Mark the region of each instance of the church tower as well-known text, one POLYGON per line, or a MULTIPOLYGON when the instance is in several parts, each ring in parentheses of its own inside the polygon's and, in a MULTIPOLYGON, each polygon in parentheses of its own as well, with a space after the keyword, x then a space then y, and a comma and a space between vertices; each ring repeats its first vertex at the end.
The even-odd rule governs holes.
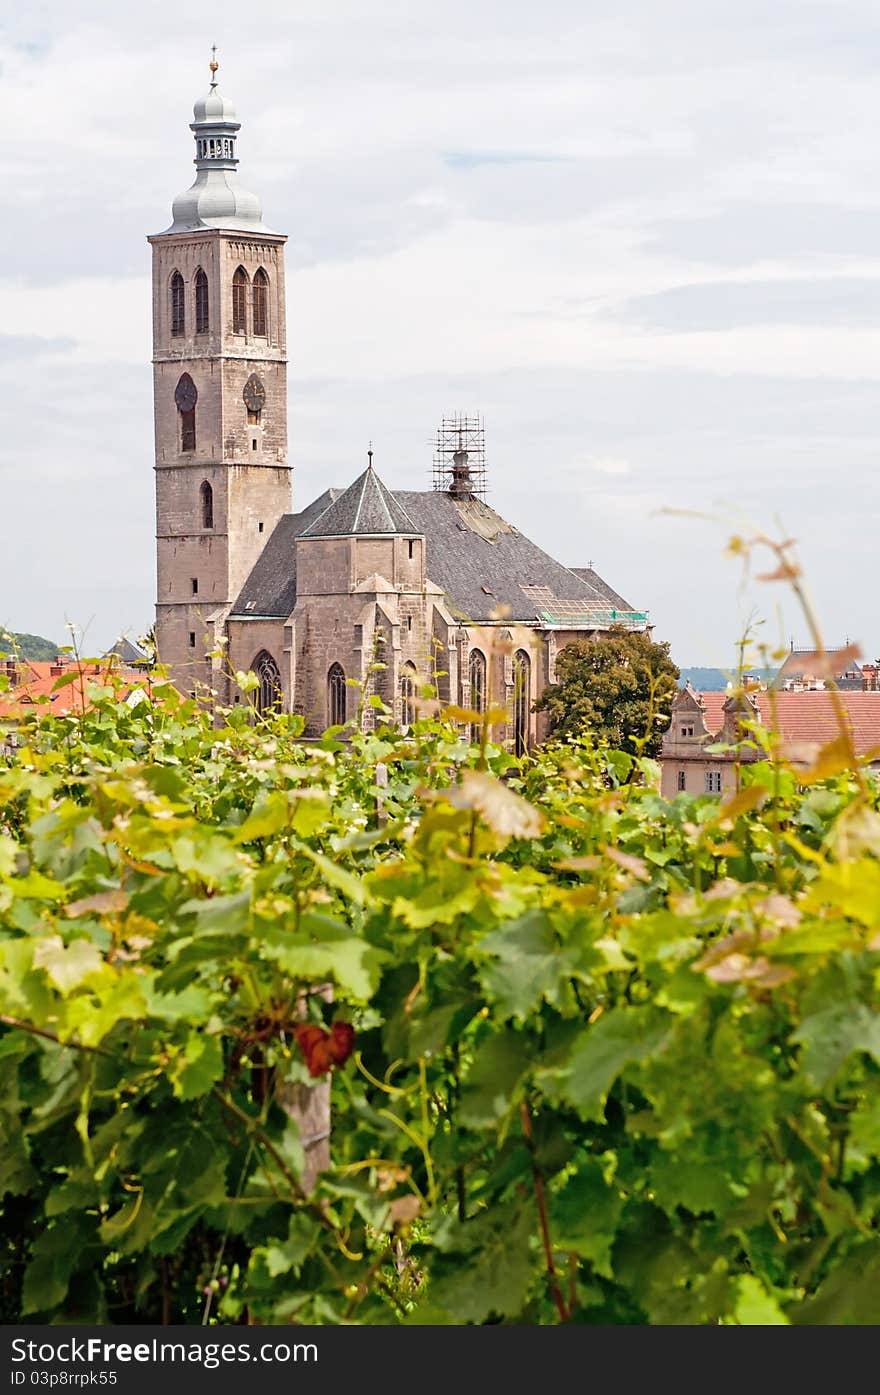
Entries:
POLYGON ((211 653, 237 595, 281 516, 291 508, 290 470, 287 462, 285 301, 283 252, 286 238, 263 225, 260 200, 237 184, 236 138, 240 127, 233 105, 218 90, 216 61, 212 61, 210 90, 194 107, 196 182, 174 200, 172 226, 148 239, 153 249, 153 339, 156 495, 157 579, 156 633, 159 658, 180 690, 188 694, 203 682, 225 689, 211 653))

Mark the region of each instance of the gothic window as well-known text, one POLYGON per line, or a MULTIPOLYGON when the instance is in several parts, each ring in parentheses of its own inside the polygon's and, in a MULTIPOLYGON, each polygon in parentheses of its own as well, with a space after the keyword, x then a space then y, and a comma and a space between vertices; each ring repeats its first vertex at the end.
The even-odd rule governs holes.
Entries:
POLYGON ((207 333, 209 326, 209 304, 208 281, 205 271, 199 268, 195 276, 195 329, 197 334, 207 333))
POLYGON ((518 757, 528 752, 529 739, 530 677, 531 662, 527 653, 519 649, 514 656, 513 663, 514 690, 513 697, 514 752, 518 757))
POLYGON ((408 662, 403 666, 399 682, 400 698, 400 722, 402 726, 411 726, 416 719, 416 672, 413 664, 408 662))
POLYGON ((183 276, 176 270, 172 276, 170 285, 171 299, 171 335, 176 338, 185 334, 185 289, 183 276))
POLYGON ((247 334, 247 319, 248 277, 243 267, 239 266, 233 276, 232 294, 233 298, 233 333, 247 334))
POLYGON ((338 663, 333 663, 328 672, 328 707, 329 723, 330 727, 344 725, 346 718, 346 681, 343 667, 338 663))
POLYGON ((260 714, 268 714, 279 710, 281 699, 280 671, 273 657, 266 651, 261 651, 254 663, 253 671, 260 684, 254 696, 257 710, 260 714))
POLYGON ((253 289, 253 332, 254 336, 268 337, 268 278, 266 273, 261 267, 254 276, 253 289))
MULTIPOLYGON (((486 705, 487 675, 487 666, 485 657, 480 651, 475 649, 471 653, 469 659, 470 705, 472 711, 481 712, 485 711, 486 705)), ((472 723, 470 731, 471 741, 478 743, 481 739, 481 728, 479 723, 472 723)))
POLYGON ((207 481, 203 481, 200 488, 201 526, 205 529, 214 529, 213 491, 211 484, 207 481))
POLYGON ((679 791, 686 791, 686 771, 682 769, 678 771, 677 787, 679 791))

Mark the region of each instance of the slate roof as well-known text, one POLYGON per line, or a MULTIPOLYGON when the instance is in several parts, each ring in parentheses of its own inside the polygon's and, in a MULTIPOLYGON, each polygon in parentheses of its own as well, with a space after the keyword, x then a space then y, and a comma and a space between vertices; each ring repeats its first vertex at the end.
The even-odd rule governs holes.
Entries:
POLYGON ((296 604, 296 556, 295 539, 340 496, 340 490, 328 489, 298 514, 283 515, 273 531, 230 612, 230 618, 260 616, 287 619, 296 604))
POLYGON ((576 568, 571 569, 575 575, 592 587, 604 599, 613 607, 623 610, 630 610, 635 609, 607 584, 592 567, 586 568, 576 568))
POLYGON ((509 608, 509 619, 535 622, 539 601, 522 588, 547 588, 554 596, 569 601, 607 603, 607 597, 593 585, 559 563, 502 518, 480 498, 457 499, 445 491, 397 492, 397 497, 428 540, 428 578, 443 588, 454 610, 474 621, 486 620, 500 604, 509 608))
POLYGON ((428 578, 442 588, 454 613, 475 622, 487 621, 499 605, 508 607, 510 621, 536 622, 541 608, 554 609, 548 597, 567 602, 562 608, 573 624, 588 624, 592 614, 600 612, 606 625, 610 606, 629 611, 627 604, 590 569, 578 569, 587 576, 561 565, 477 497, 455 499, 450 493, 431 491, 389 491, 372 471, 367 469, 347 491, 329 490, 300 513, 281 518, 231 611, 231 618, 289 616, 296 602, 295 541, 297 537, 351 536, 356 533, 401 533, 426 536, 428 578))
POLYGON ((117 658, 123 666, 149 665, 149 658, 139 647, 123 635, 117 641, 102 657, 102 661, 108 661, 112 658, 117 658))
POLYGON ((346 537, 358 535, 398 534, 411 534, 420 532, 399 502, 378 477, 371 464, 358 479, 333 502, 302 532, 305 537, 346 537))

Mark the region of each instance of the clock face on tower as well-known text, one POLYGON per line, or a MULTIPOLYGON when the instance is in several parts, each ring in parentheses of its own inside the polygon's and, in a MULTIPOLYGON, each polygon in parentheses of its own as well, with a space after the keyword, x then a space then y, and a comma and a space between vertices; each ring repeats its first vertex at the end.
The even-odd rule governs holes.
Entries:
POLYGON ((265 388, 259 377, 255 374, 251 374, 246 383, 243 392, 243 399, 249 412, 260 412, 265 404, 266 394, 265 388))
POLYGON ((196 404, 198 395, 194 382, 188 374, 183 374, 178 383, 175 390, 175 402, 178 408, 182 412, 192 411, 196 404))

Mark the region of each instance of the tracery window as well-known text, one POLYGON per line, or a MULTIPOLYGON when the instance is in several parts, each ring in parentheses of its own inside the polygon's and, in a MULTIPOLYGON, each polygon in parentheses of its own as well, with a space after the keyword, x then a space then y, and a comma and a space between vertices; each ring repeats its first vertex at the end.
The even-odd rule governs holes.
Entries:
MULTIPOLYGON (((486 704, 487 674, 486 658, 481 651, 473 649, 469 658, 470 704, 471 710, 477 712, 485 712, 486 704)), ((481 727, 479 723, 472 723, 470 730, 470 738, 472 742, 479 742, 481 738, 481 727)))
POLYGON ((399 682, 400 696, 400 720, 402 726, 411 726, 416 719, 416 672, 413 664, 408 662, 403 665, 399 682))
POLYGON ((513 696, 514 738, 514 752, 518 757, 528 752, 529 738, 530 682, 531 661, 528 654, 521 649, 514 654, 513 665, 514 691, 513 696))
POLYGON ((263 715, 279 710, 281 699, 280 671, 273 657, 266 651, 261 651, 254 663, 253 670, 259 682, 259 687, 256 691, 255 700, 257 711, 263 715))

